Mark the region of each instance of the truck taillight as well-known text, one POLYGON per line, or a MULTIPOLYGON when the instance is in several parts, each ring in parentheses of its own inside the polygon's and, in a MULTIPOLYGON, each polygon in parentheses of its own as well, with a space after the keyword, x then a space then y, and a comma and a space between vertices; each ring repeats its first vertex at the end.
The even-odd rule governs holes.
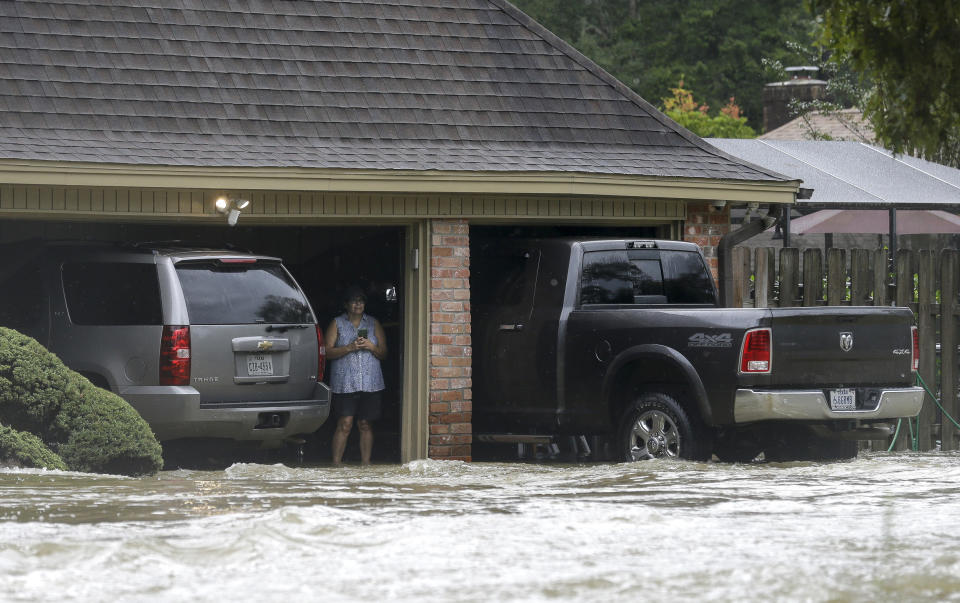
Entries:
POLYGON ((912 339, 912 356, 911 367, 913 372, 917 372, 919 368, 920 352, 918 328, 914 326, 911 327, 912 339))
POLYGON ((165 325, 162 332, 160 350, 159 383, 163 385, 185 386, 190 384, 191 360, 190 337, 189 326, 183 326, 165 325))
POLYGON ((323 381, 325 369, 325 344, 322 330, 319 324, 316 326, 316 330, 318 346, 318 363, 317 382, 323 381))
POLYGON ((770 328, 762 328, 749 331, 745 334, 741 351, 740 373, 770 373, 772 366, 772 337, 770 328))

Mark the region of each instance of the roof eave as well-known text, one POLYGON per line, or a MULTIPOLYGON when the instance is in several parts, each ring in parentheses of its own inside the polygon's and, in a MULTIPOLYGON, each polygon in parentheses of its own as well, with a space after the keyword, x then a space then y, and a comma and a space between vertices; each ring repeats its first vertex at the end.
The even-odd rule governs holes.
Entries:
POLYGON ((45 186, 181 188, 215 189, 433 193, 466 194, 506 194, 621 197, 769 203, 794 203, 801 181, 764 181, 661 177, 570 172, 436 171, 337 169, 163 166, 12 160, 0 160, 0 184, 40 185, 45 186))

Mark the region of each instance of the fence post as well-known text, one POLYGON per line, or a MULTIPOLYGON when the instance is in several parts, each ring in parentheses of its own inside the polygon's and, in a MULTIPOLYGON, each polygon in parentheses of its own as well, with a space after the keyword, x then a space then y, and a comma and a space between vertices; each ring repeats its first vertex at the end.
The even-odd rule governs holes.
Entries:
MULTIPOLYGON (((920 354, 920 375, 931 391, 936 391, 936 321, 934 317, 934 309, 936 282, 934 267, 935 253, 928 250, 921 250, 919 254, 918 267, 918 326, 921 345, 920 354)), ((918 422, 919 428, 919 450, 930 450, 934 448, 937 412, 935 401, 929 394, 925 394, 918 422)))
POLYGON ((773 248, 756 248, 755 253, 755 307, 762 308, 771 307, 773 299, 773 285, 776 276, 775 271, 774 252, 773 248))
POLYGON ((887 251, 884 249, 879 249, 874 252, 874 274, 873 297, 873 305, 878 306, 884 306, 888 304, 889 265, 887 251))
POLYGON ((853 249, 851 252, 851 297, 850 304, 853 306, 869 305, 870 292, 873 284, 872 280, 870 251, 863 249, 853 249))
MULTIPOLYGON (((944 408, 955 420, 960 421, 960 403, 957 398, 957 373, 959 361, 957 350, 958 341, 957 334, 960 318, 960 302, 958 302, 958 289, 960 289, 960 250, 946 250, 941 255, 941 301, 940 324, 941 350, 941 403, 944 408)), ((960 432, 945 415, 941 420, 941 450, 956 450, 958 446, 957 436, 960 432)))
POLYGON ((895 298, 897 306, 909 307, 913 307, 914 292, 913 269, 913 254, 911 250, 907 249, 902 249, 897 251, 896 260, 896 283, 895 298))
POLYGON ((827 286, 827 305, 834 306, 843 305, 846 295, 846 273, 845 250, 841 249, 832 248, 827 251, 827 271, 828 275, 827 286))
POLYGON ((822 251, 818 248, 807 248, 803 254, 803 306, 815 306, 821 304, 823 296, 823 282, 822 251))
POLYGON ((799 250, 796 248, 782 248, 780 252, 780 282, 779 293, 780 297, 778 306, 782 307, 790 307, 797 306, 799 277, 799 250))
MULTIPOLYGON (((901 249, 897 251, 896 258, 895 290, 894 294, 896 306, 909 307, 913 307, 913 273, 912 266, 913 255, 911 251, 907 249, 901 249)), ((909 449, 909 436, 899 438, 895 445, 895 449, 900 451, 909 449)), ((906 426, 906 421, 901 429, 901 432, 906 426)), ((909 430, 905 433, 909 434, 909 430)))

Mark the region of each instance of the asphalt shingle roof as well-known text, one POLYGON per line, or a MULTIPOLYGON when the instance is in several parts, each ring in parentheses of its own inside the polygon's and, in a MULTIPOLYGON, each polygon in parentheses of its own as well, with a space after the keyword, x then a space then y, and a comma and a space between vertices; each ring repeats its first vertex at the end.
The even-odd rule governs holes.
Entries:
POLYGON ((779 182, 784 177, 725 154, 676 126, 641 98, 503 0, 328 0, 306 1, 230 0, 74 0, 0 2, 0 158, 151 165, 570 172, 779 182))

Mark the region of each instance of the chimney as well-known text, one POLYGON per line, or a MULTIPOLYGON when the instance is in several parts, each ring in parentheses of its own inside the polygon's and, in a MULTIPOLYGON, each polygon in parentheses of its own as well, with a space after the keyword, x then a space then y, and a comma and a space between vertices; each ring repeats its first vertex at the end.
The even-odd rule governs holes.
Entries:
POLYGON ((815 78, 819 69, 814 66, 795 66, 784 69, 790 78, 786 81, 765 84, 762 95, 763 107, 763 131, 768 132, 786 123, 795 117, 790 114, 789 103, 795 99, 802 101, 810 101, 824 98, 826 94, 826 82, 815 78))

